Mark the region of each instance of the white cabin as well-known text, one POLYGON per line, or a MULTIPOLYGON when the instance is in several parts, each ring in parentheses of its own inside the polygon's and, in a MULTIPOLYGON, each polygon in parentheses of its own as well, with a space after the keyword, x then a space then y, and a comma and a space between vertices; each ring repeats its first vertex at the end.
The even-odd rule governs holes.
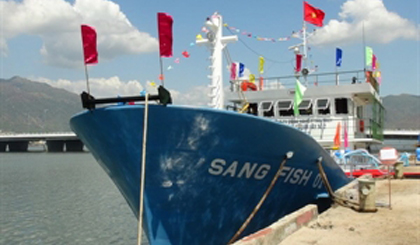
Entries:
POLYGON ((257 87, 257 91, 250 91, 243 85, 244 81, 231 81, 231 90, 225 94, 227 100, 232 103, 226 108, 238 110, 246 108, 245 112, 285 123, 300 129, 315 138, 321 145, 327 149, 333 148, 338 125, 339 124, 340 149, 370 148, 370 144, 381 144, 383 139, 384 110, 379 93, 379 86, 375 79, 367 72, 367 79, 364 71, 316 74, 299 77, 300 81, 307 89, 299 106, 300 115, 294 116, 293 107, 295 90, 296 76, 269 78, 260 79, 260 84, 252 87, 257 87), (347 137, 347 144, 343 141, 347 137))

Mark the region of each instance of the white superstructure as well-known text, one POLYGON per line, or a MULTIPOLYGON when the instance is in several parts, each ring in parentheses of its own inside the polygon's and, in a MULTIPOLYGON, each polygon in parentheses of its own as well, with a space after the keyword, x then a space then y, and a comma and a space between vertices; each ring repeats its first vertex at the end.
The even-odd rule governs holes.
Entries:
POLYGON ((208 18, 205 24, 209 29, 206 39, 200 39, 196 41, 197 45, 205 45, 209 47, 211 52, 210 61, 211 59, 210 71, 211 69, 211 75, 208 76, 211 80, 210 86, 210 95, 209 93, 210 101, 210 107, 218 109, 224 109, 223 77, 222 70, 223 63, 223 59, 222 52, 228 42, 234 42, 238 40, 237 36, 227 36, 223 37, 222 32, 223 27, 223 23, 222 16, 216 12, 212 16, 208 18))

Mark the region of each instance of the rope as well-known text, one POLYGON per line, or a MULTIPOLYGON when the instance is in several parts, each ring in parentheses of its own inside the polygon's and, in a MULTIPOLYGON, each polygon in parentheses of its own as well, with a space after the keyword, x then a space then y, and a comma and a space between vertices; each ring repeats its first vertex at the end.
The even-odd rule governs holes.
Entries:
POLYGON ((142 227, 143 218, 142 212, 143 214, 143 203, 144 191, 145 175, 145 171, 146 149, 147 132, 148 122, 148 99, 149 95, 150 94, 146 93, 145 98, 144 118, 143 133, 142 155, 141 171, 140 176, 140 188, 139 209, 138 225, 137 244, 141 245, 142 227))
POLYGON ((254 209, 247 219, 236 233, 230 240, 227 244, 231 244, 237 240, 237 239, 247 226, 249 223, 253 218, 260 208, 266 199, 269 193, 270 193, 282 171, 285 164, 288 158, 287 154, 281 163, 279 168, 276 174, 273 178, 270 184, 262 197, 259 202, 255 207, 254 209))
POLYGON ((353 202, 349 200, 338 197, 333 191, 326 174, 322 165, 322 157, 319 157, 317 163, 320 175, 324 185, 326 187, 327 191, 333 202, 343 206, 346 207, 353 208, 355 207, 348 204, 359 206, 359 203, 353 202))

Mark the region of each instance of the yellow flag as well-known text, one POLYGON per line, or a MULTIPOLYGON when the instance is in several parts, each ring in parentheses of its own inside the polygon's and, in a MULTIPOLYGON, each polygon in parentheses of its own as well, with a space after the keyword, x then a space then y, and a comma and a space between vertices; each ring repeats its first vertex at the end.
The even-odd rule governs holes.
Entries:
POLYGON ((250 74, 249 76, 249 80, 251 83, 255 83, 255 75, 254 74, 250 74))
POLYGON ((204 38, 201 36, 203 35, 199 34, 197 35, 196 36, 196 40, 200 40, 204 38))
POLYGON ((259 73, 262 74, 264 73, 264 64, 265 62, 264 57, 260 56, 259 59, 259 73))

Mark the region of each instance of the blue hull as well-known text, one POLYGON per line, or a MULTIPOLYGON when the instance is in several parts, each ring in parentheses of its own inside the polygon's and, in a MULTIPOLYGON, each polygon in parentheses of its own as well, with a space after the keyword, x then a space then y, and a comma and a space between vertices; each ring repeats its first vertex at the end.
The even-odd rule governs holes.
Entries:
MULTIPOLYGON (((149 109, 146 160, 144 228, 151 244, 227 244, 238 230, 260 200, 276 173, 286 153, 293 150, 294 155, 287 162, 280 177, 268 197, 241 236, 248 235, 269 225, 283 216, 315 201, 318 194, 325 193, 316 163, 319 156, 323 157, 323 166, 333 189, 338 189, 350 181, 345 174, 324 149, 310 136, 289 126, 254 116, 219 110, 170 106, 150 105, 149 109)), ((86 145, 123 194, 134 214, 138 217, 141 155, 143 132, 143 104, 129 106, 112 106, 81 113, 71 118, 71 127, 86 145)))

